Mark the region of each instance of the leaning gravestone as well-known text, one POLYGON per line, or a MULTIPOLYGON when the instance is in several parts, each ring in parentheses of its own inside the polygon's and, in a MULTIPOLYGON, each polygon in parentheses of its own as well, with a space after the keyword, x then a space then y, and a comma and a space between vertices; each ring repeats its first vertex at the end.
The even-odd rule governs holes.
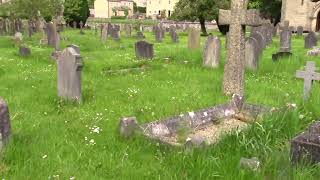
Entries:
POLYGON ((83 66, 82 57, 81 57, 79 48, 76 47, 78 46, 68 46, 62 53, 59 57, 58 64, 58 96, 68 100, 76 101, 80 103, 82 99, 82 70, 83 66))
POLYGON ((219 67, 221 55, 221 42, 219 38, 211 35, 207 38, 207 41, 205 47, 203 56, 203 60, 204 66, 216 68, 217 67, 219 67))
POLYGON ((319 140, 320 134, 320 121, 317 121, 309 127, 309 129, 296 137, 291 141, 291 153, 292 157, 291 159, 293 164, 297 164, 298 162, 302 161, 315 164, 320 162, 320 138, 319 140))
POLYGON ((318 42, 317 37, 315 33, 316 32, 310 31, 306 37, 305 38, 305 48, 309 49, 310 48, 314 48, 312 47, 317 46, 317 40, 318 42))
POLYGON ((154 53, 153 44, 151 44, 145 41, 140 41, 135 43, 135 47, 136 57, 140 59, 152 59, 154 57, 154 53))
POLYGON ((297 36, 302 36, 303 34, 303 30, 304 32, 303 26, 298 26, 297 29, 297 36))
POLYGON ((192 29, 194 28, 190 29, 188 37, 188 48, 191 49, 196 49, 200 48, 200 31, 196 29, 192 29))
POLYGON ((0 151, 3 150, 4 146, 8 143, 11 133, 11 126, 9 112, 8 106, 4 100, 0 97, 0 151))
POLYGON ((229 33, 229 37, 227 58, 227 62, 225 66, 224 74, 223 87, 224 94, 229 95, 237 94, 243 97, 244 93, 244 85, 245 63, 245 30, 244 26, 261 26, 262 24, 259 11, 253 10, 247 10, 248 0, 231 0, 231 10, 219 10, 219 23, 222 25, 230 25, 229 33))
POLYGON ((317 70, 315 62, 311 61, 308 61, 306 66, 305 69, 307 70, 303 71, 297 71, 296 73, 296 77, 304 79, 304 99, 307 100, 310 96, 311 91, 312 87, 313 81, 320 81, 320 73, 317 73, 316 70, 317 70))

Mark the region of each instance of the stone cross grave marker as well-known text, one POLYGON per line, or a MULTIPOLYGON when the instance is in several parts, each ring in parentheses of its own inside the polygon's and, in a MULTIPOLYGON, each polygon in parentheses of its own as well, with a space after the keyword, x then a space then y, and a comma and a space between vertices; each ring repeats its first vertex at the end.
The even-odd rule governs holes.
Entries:
POLYGON ((303 30, 304 32, 303 26, 298 26, 297 29, 297 36, 302 36, 303 34, 303 30))
POLYGON ((135 43, 135 47, 136 57, 142 59, 152 59, 154 57, 154 53, 153 44, 151 44, 145 41, 140 41, 135 43))
POLYGON ((245 63, 245 26, 261 26, 262 24, 259 11, 255 10, 247 10, 248 0, 231 0, 231 10, 219 10, 219 23, 222 25, 230 25, 229 32, 228 53, 227 62, 225 66, 223 85, 224 94, 229 95, 237 94, 243 96, 244 94, 244 85, 245 63))
POLYGON ((203 56, 203 60, 204 66, 210 67, 214 68, 219 67, 220 63, 221 51, 221 42, 219 38, 211 35, 207 38, 207 40, 204 51, 203 56))
POLYGON ((308 61, 306 66, 305 69, 307 70, 303 71, 299 70, 296 72, 296 77, 304 79, 304 99, 307 100, 310 96, 312 85, 313 81, 320 81, 320 73, 317 73, 316 70, 317 70, 315 62, 311 61, 308 61))
POLYGON ((8 143, 11 133, 11 126, 9 112, 8 106, 4 100, 0 97, 0 151, 2 150, 4 146, 8 143))
POLYGON ((306 37, 305 38, 305 48, 314 48, 312 47, 317 46, 317 40, 318 42, 317 37, 315 33, 316 32, 310 31, 306 37))
POLYGON ((59 57, 58 64, 58 96, 68 100, 76 101, 80 103, 82 98, 82 71, 83 65, 82 58, 80 54, 80 50, 77 46, 73 45, 66 48, 59 57))
POLYGON ((188 48, 191 49, 196 49, 200 48, 200 31, 196 29, 192 28, 193 29, 190 29, 188 37, 188 48))

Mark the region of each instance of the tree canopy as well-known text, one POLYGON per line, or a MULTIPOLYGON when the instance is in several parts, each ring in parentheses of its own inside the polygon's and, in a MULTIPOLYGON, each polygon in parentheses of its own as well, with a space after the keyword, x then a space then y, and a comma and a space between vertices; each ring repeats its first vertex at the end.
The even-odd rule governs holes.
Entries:
POLYGON ((90 14, 89 10, 88 1, 86 0, 65 0, 64 7, 64 17, 67 23, 71 24, 73 21, 77 22, 78 25, 81 20, 84 24, 85 23, 90 14))

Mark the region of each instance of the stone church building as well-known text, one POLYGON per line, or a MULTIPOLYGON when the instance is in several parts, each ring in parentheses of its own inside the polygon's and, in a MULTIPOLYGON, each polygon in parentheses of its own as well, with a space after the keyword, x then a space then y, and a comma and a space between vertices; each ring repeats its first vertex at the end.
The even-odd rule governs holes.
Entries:
POLYGON ((294 26, 295 27, 299 26, 303 26, 305 30, 309 30, 318 31, 320 30, 320 0, 282 0, 282 9, 281 22, 287 20, 290 22, 290 26, 294 26))

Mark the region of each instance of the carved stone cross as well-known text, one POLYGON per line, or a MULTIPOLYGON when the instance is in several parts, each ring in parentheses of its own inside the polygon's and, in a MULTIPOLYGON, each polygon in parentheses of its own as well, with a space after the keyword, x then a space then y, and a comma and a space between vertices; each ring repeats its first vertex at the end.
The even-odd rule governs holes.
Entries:
POLYGON ((219 10, 219 24, 224 25, 230 25, 229 30, 229 34, 228 53, 227 62, 225 66, 223 88, 224 94, 229 95, 237 94, 240 95, 244 95, 244 86, 245 64, 245 26, 261 26, 263 22, 260 17, 259 11, 255 10, 247 10, 248 0, 231 0, 231 10, 219 10))
POLYGON ((305 69, 307 70, 303 71, 296 71, 296 77, 304 79, 304 99, 307 100, 310 96, 310 94, 312 86, 313 81, 318 80, 316 81, 320 81, 320 73, 315 72, 317 69, 315 64, 316 63, 312 61, 308 61, 306 66, 305 69))

